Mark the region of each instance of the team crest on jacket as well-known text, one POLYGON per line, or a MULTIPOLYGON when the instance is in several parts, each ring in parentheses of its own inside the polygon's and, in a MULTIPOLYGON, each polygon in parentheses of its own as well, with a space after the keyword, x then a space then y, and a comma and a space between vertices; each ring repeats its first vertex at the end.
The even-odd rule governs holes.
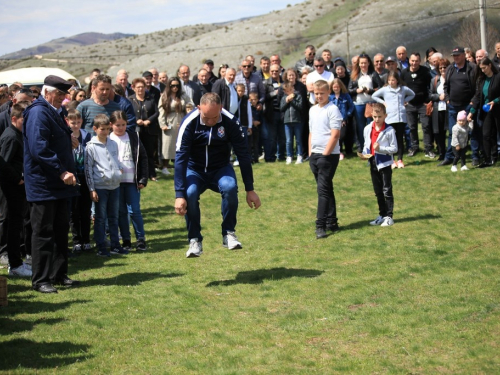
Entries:
POLYGON ((222 126, 218 128, 218 135, 221 139, 222 138, 225 136, 225 130, 223 126, 222 126))

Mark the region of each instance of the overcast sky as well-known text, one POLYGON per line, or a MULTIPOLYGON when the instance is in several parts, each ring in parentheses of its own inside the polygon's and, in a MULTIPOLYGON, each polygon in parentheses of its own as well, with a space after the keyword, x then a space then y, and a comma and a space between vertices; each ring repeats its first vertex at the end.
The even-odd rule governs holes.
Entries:
POLYGON ((245 1, 235 0, 231 1, 213 0, 209 1, 199 0, 148 0, 144 1, 124 0, 90 0, 42 1, 38 0, 14 1, 0 0, 2 11, 0 33, 0 55, 17 51, 23 48, 29 48, 62 37, 67 37, 86 32, 111 33, 115 32, 140 34, 193 24, 231 21, 244 17, 260 15, 284 8, 289 4, 294 5, 304 0, 249 0, 245 1))

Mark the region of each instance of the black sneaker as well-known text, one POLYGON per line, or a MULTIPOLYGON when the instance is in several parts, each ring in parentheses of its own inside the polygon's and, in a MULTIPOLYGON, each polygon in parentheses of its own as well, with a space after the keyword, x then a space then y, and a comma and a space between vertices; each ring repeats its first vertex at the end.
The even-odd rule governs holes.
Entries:
POLYGON ((326 229, 331 231, 331 232, 335 233, 340 231, 340 228, 338 224, 337 223, 335 224, 327 224, 326 229))
POLYGON ((485 161, 479 165, 478 168, 485 168, 492 167, 494 165, 492 161, 485 161))
POLYGON ((481 164, 480 163, 479 159, 472 159, 472 165, 473 167, 477 167, 481 164))
POLYGON ((325 229, 323 228, 316 228, 316 237, 317 239, 326 238, 328 236, 325 229))
POLYGON ((409 157, 413 157, 418 151, 418 150, 416 147, 415 149, 411 149, 408 151, 408 155, 409 157))
POLYGON ((112 248, 110 252, 111 254, 112 255, 125 255, 129 254, 129 251, 120 246, 116 246, 112 248))
POLYGON ((147 247, 146 245, 146 241, 142 239, 138 239, 140 240, 137 240, 136 250, 139 251, 146 251, 147 247))
POLYGON ((132 247, 131 242, 130 240, 123 240, 122 242, 122 246, 125 250, 130 251, 132 247))
POLYGON ((438 166, 445 166, 450 165, 454 162, 451 161, 453 160, 445 159, 443 161, 438 164, 438 166))

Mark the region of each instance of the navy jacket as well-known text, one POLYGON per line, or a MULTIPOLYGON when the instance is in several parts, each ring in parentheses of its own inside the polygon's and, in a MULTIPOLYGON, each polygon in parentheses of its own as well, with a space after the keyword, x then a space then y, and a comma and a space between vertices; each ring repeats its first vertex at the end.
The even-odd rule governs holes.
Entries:
POLYGON ((186 174, 188 168, 203 173, 216 171, 230 164, 230 152, 232 146, 240 164, 240 168, 246 191, 253 191, 253 175, 250 155, 248 151, 247 136, 234 116, 222 108, 221 119, 216 125, 211 127, 200 123, 200 109, 196 109, 184 118, 179 130, 176 147, 175 168, 175 186, 176 198, 186 198, 186 174))
POLYGON ((35 101, 24 112, 23 132, 24 140, 24 177, 28 202, 35 202, 68 198, 79 195, 79 191, 77 187, 69 185, 65 185, 59 176, 64 172, 76 173, 72 150, 71 137, 72 132, 63 119, 63 115, 58 113, 42 96, 35 101))

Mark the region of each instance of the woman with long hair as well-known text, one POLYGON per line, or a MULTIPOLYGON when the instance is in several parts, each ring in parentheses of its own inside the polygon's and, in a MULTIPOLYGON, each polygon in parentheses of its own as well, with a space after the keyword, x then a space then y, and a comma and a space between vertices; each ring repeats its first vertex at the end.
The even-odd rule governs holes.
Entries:
POLYGON ((146 90, 146 81, 142 78, 137 78, 132 81, 132 88, 135 93, 129 97, 135 112, 137 127, 138 125, 140 139, 146 150, 148 158, 148 177, 153 181, 157 181, 155 167, 155 156, 158 146, 158 135, 159 131, 158 120, 158 107, 153 97, 146 90))
POLYGON ((448 121, 447 102, 445 101, 444 88, 447 67, 450 65, 450 60, 442 58, 438 60, 436 64, 436 69, 438 70, 439 74, 434 77, 431 82, 430 93, 430 98, 433 103, 432 122, 433 131, 438 150, 438 161, 441 161, 445 159, 446 149, 446 131, 448 128, 448 121))
MULTIPOLYGON (((336 78, 332 81, 331 90, 331 95, 329 96, 329 100, 338 107, 342 115, 343 119, 339 142, 340 147, 344 146, 344 152, 348 154, 352 153, 353 137, 354 129, 353 131, 352 117, 354 110, 354 104, 343 82, 340 78, 336 78)), ((341 151, 340 156, 340 160, 344 160, 344 155, 341 151)))
POLYGON ((366 54, 361 54, 356 62, 354 60, 348 90, 352 98, 355 105, 355 110, 354 114, 356 122, 356 131, 358 152, 361 152, 364 144, 364 137, 363 132, 367 122, 371 122, 371 116, 365 117, 365 113, 367 105, 370 106, 373 101, 371 96, 378 87, 373 78, 374 67, 371 58, 366 54))
POLYGON ((71 91, 71 101, 76 101, 81 102, 87 99, 86 95, 85 90, 81 89, 82 88, 78 88, 71 91))
POLYGON ((482 123, 484 156, 484 161, 478 168, 491 167, 496 161, 498 156, 497 151, 497 138, 500 133, 500 76, 498 68, 492 62, 488 57, 484 57, 476 68, 476 93, 473 99, 473 105, 467 119, 471 121, 474 113, 477 113, 477 118, 478 122, 482 123))
POLYGON ((192 99, 183 92, 180 80, 176 77, 170 77, 167 82, 166 87, 160 99, 159 112, 159 122, 161 131, 162 143, 161 157, 163 165, 162 172, 165 176, 171 173, 167 170, 170 166, 168 161, 175 159, 176 147, 176 143, 178 132, 182 118, 187 114, 186 106, 194 106, 192 99))

